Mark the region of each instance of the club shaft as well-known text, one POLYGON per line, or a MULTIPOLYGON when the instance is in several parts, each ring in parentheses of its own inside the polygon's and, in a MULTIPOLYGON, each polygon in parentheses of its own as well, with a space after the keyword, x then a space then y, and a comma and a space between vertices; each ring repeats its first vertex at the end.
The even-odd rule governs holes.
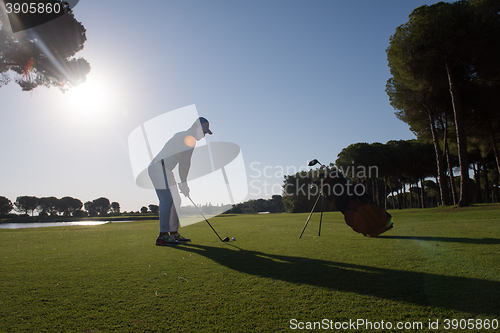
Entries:
POLYGON ((323 218, 324 205, 325 197, 326 196, 322 195, 321 214, 320 218, 319 227, 318 236, 320 236, 321 232, 322 216, 323 218))
POLYGON ((201 211, 193 201, 190 197, 189 195, 188 197, 189 199, 192 203, 199 213, 204 219, 214 232, 221 241, 222 242, 224 242, 216 231, 205 217, 201 211))
POLYGON ((331 171, 328 167, 320 163, 319 164, 323 167, 330 173, 331 171))

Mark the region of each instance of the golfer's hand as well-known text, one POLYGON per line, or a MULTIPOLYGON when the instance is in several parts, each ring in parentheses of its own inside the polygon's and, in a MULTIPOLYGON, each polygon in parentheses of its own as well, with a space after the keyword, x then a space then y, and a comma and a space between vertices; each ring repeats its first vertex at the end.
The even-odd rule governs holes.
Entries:
POLYGON ((185 195, 184 196, 188 197, 189 195, 190 190, 186 182, 182 183, 179 183, 178 186, 181 193, 185 195))

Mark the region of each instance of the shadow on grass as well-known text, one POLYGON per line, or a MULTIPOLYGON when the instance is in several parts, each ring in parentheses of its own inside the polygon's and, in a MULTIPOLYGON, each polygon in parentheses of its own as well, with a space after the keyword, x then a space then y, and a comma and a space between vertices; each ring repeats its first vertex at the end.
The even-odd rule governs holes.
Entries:
POLYGON ((490 238, 480 238, 476 239, 472 238, 466 238, 444 237, 426 237, 404 236, 391 236, 381 235, 376 238, 389 239, 414 240, 425 241, 447 242, 454 243, 474 244, 489 245, 500 245, 500 239, 490 238))
POLYGON ((199 254, 231 269, 244 273, 293 283, 311 285, 344 292, 349 292, 423 306, 439 307, 476 314, 500 315, 500 282, 473 278, 446 276, 429 273, 405 271, 299 257, 270 254, 254 251, 244 250, 233 245, 229 247, 213 247, 198 245, 181 245, 175 249, 199 254))

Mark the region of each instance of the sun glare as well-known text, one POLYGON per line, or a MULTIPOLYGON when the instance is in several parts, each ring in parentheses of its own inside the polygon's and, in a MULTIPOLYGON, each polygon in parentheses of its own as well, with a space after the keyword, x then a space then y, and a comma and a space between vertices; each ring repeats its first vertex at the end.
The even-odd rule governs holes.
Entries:
POLYGON ((86 82, 70 89, 65 93, 66 105, 68 111, 76 116, 83 118, 88 118, 93 119, 102 117, 109 113, 109 107, 110 109, 112 99, 110 90, 103 79, 97 78, 90 73, 86 82))

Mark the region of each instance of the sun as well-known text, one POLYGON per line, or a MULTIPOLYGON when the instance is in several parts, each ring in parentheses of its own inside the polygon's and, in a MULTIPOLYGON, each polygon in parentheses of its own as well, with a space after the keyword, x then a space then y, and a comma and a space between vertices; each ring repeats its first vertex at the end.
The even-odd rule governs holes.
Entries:
POLYGON ((97 75, 89 74, 85 83, 83 83, 76 87, 71 88, 64 94, 66 107, 68 112, 78 117, 92 119, 100 118, 109 114, 112 100, 111 91, 105 80, 97 75))

